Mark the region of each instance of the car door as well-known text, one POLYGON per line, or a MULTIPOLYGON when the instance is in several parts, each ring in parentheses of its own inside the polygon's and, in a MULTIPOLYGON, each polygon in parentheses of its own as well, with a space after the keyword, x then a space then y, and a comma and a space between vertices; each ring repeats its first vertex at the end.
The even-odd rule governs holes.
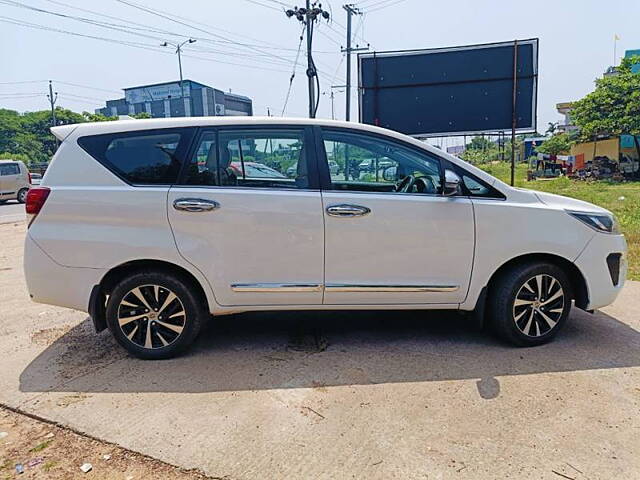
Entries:
POLYGON ((2 163, 0 166, 0 193, 4 194, 4 195, 13 197, 16 193, 19 186, 18 181, 20 176, 20 172, 18 163, 2 163))
POLYGON ((310 130, 306 127, 253 126, 202 129, 183 172, 181 182, 170 189, 168 197, 168 216, 180 254, 203 273, 211 284, 217 303, 226 306, 261 305, 313 305, 322 303, 323 265, 323 217, 315 151, 310 130), (295 174, 286 174, 295 165, 295 174))
POLYGON ((362 131, 324 128, 320 150, 324 152, 324 162, 320 169, 323 179, 323 204, 325 220, 325 304, 455 304, 463 301, 468 290, 474 253, 474 220, 472 202, 466 197, 443 196, 442 192, 443 166, 439 158, 420 148, 386 137, 362 131), (340 167, 340 174, 331 174, 325 165, 327 161, 336 161, 340 167), (358 168, 366 158, 369 162, 366 171, 358 168))

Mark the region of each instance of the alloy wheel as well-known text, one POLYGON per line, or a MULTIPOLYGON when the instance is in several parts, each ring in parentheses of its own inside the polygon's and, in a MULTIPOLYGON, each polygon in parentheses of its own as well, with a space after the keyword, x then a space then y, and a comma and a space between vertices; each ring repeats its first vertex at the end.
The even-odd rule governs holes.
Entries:
POLYGON ((118 307, 118 323, 120 328, 129 341, 142 348, 151 349, 163 348, 172 344, 179 338, 185 328, 186 312, 183 304, 174 292, 163 286, 150 284, 133 288, 123 297, 118 307))
POLYGON ((516 295, 513 307, 513 319, 518 329, 524 334, 531 337, 539 337, 548 333, 553 330, 561 318, 565 307, 565 293, 559 281, 551 275, 545 274, 538 274, 524 282, 516 295))

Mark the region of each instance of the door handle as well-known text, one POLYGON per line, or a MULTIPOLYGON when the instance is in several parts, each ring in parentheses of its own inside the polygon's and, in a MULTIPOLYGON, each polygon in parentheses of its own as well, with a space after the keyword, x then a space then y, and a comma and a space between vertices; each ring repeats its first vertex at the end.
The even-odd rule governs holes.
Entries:
POLYGON ((203 199, 193 198, 179 198, 174 201, 173 204, 174 209, 182 211, 193 212, 201 212, 212 211, 216 209, 220 208, 220 204, 216 201, 203 199))
POLYGON ((338 217, 348 217, 363 216, 368 214, 372 211, 368 208, 363 206, 347 204, 340 204, 338 205, 332 205, 327 207, 326 211, 328 215, 338 217))

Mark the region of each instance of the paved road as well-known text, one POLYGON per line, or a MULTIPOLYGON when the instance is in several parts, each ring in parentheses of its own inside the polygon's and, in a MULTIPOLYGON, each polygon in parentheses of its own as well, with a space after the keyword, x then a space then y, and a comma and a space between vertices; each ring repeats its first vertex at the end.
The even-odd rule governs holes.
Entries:
POLYGON ((16 222, 22 221, 26 219, 25 212, 25 208, 24 204, 20 204, 12 200, 0 205, 0 224, 16 222))
POLYGON ((183 358, 149 363, 127 357, 106 332, 96 336, 85 314, 28 301, 20 264, 25 223, 0 225, 0 402, 183 467, 201 469, 211 476, 230 479, 447 478, 587 479, 640 478, 640 282, 629 282, 616 304, 593 316, 577 310, 555 342, 539 348, 514 349, 469 328, 455 315, 412 313, 308 313, 235 315, 221 318, 205 330, 193 351, 183 358), (314 339, 327 349, 318 352, 314 339))

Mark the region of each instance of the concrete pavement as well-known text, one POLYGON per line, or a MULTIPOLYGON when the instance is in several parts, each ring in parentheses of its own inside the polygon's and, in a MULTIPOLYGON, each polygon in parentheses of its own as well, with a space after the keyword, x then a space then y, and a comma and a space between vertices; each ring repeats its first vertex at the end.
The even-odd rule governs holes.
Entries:
POLYGON ((212 476, 232 479, 381 478, 542 478, 557 479, 640 478, 640 283, 629 282, 616 304, 592 316, 575 310, 566 328, 553 344, 531 349, 514 349, 485 334, 471 331, 458 316, 410 312, 248 314, 225 317, 205 329, 195 349, 183 358, 159 362, 144 362, 127 357, 106 332, 95 336, 86 314, 29 302, 23 280, 21 262, 24 225, 0 225, 0 402, 49 419, 184 468, 198 468, 212 476), (327 350, 318 351, 310 333, 316 333, 327 350))
POLYGON ((11 200, 6 203, 0 205, 0 224, 3 224, 24 221, 26 217, 25 212, 25 205, 13 200, 11 200))

